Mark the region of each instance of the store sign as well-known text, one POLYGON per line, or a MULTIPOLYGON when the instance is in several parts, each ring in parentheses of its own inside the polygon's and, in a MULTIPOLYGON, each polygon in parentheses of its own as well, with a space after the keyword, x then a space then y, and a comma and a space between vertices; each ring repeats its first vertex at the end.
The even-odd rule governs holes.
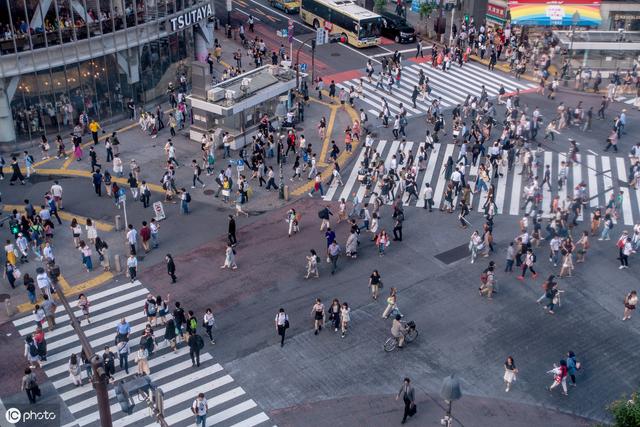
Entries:
POLYGON ((213 11, 211 5, 207 4, 206 6, 202 6, 184 13, 177 17, 175 17, 170 20, 172 31, 180 30, 193 25, 209 17, 213 16, 213 11))
POLYGON ((488 4, 487 7, 487 15, 491 16, 504 20, 506 15, 506 8, 502 6, 493 4, 488 4))
POLYGON ((602 20, 600 12, 600 0, 556 0, 552 1, 542 0, 509 0, 509 9, 512 23, 521 25, 544 26, 569 26, 573 25, 584 26, 599 26, 602 20))

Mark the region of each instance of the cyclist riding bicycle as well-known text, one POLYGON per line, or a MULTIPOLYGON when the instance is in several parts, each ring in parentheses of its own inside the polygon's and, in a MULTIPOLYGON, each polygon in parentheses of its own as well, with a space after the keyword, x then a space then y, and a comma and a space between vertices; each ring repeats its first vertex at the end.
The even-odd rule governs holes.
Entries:
POLYGON ((407 334, 407 326, 401 322, 402 316, 399 314, 397 314, 394 319, 392 324, 391 331, 392 336, 398 341, 398 348, 403 348, 406 332, 407 334))

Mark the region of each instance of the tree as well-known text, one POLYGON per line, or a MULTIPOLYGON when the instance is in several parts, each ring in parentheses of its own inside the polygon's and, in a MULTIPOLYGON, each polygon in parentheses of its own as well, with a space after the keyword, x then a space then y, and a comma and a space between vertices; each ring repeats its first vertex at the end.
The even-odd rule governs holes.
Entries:
POLYGON ((385 11, 386 5, 386 0, 375 0, 374 6, 374 10, 376 13, 380 13, 385 11))
POLYGON ((640 426, 640 397, 638 392, 634 392, 629 400, 624 396, 620 399, 613 402, 607 407, 608 411, 612 414, 615 420, 615 427, 635 427, 640 426))
POLYGON ((424 21, 424 32, 427 37, 429 37, 428 21, 430 16, 434 9, 434 4, 426 0, 422 0, 419 7, 419 13, 420 19, 424 21))

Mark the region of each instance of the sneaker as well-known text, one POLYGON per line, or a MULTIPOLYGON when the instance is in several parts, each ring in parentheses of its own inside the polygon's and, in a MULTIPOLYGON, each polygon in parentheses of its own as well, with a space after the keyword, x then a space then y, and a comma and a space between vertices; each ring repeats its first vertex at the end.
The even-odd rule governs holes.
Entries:
POLYGON ((524 277, 522 276, 517 276, 517 279, 520 280, 524 280, 524 277))
POLYGON ((195 189, 196 187, 195 186, 191 186, 191 189, 195 189))
POLYGON ((313 194, 310 192, 308 193, 309 197, 313 197, 313 194))
POLYGON ((623 269, 626 267, 622 265, 618 267, 620 268, 618 269, 623 269))

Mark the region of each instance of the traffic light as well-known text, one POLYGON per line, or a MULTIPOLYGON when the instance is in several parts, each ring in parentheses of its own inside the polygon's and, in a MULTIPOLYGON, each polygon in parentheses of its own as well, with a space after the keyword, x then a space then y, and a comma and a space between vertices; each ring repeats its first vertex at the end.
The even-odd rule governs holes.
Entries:
POLYGON ((469 24, 469 15, 467 14, 464 15, 464 20, 465 24, 469 24))
POLYGON ((10 223, 10 230, 13 235, 16 236, 20 231, 19 225, 17 221, 13 220, 10 223))

